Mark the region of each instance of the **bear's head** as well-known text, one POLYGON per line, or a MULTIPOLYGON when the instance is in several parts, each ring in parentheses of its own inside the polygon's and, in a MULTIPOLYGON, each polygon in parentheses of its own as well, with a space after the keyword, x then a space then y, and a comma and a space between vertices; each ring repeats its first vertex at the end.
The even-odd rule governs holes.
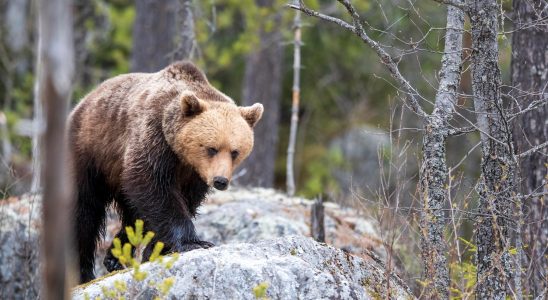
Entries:
POLYGON ((208 185, 219 190, 225 190, 228 186, 234 170, 244 159, 248 157, 253 147, 254 140, 253 129, 262 116, 263 110, 263 105, 258 103, 247 107, 239 107, 230 102, 222 101, 206 101, 197 97, 195 93, 185 92, 180 96, 180 112, 182 116, 182 125, 177 131, 171 144, 178 156, 192 167, 208 185))

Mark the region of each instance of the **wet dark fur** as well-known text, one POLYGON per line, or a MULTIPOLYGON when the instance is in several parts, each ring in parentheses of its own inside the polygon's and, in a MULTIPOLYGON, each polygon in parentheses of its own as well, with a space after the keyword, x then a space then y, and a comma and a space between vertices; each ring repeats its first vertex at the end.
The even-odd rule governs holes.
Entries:
MULTIPOLYGON (((209 190, 208 186, 193 169, 178 157, 167 143, 162 128, 161 113, 153 113, 162 110, 177 93, 167 92, 150 107, 148 102, 143 102, 142 115, 138 117, 138 124, 131 124, 127 104, 116 104, 116 100, 127 96, 133 87, 132 83, 141 80, 138 74, 102 84, 97 90, 88 95, 81 105, 72 113, 69 125, 69 145, 71 152, 71 163, 77 191, 77 204, 75 208, 75 223, 76 243, 80 265, 80 281, 83 283, 94 279, 94 257, 97 243, 104 233, 106 212, 109 205, 115 202, 122 221, 122 229, 117 235, 123 242, 127 242, 124 227, 134 225, 136 219, 144 220, 146 231, 150 230, 156 233, 154 240, 144 252, 144 259, 149 258, 154 242, 160 240, 166 244, 164 252, 173 251, 182 252, 194 249, 212 247, 211 243, 198 240, 192 220, 196 211, 209 190), (113 136, 125 134, 132 131, 126 142, 132 146, 129 155, 121 157, 119 149, 122 145, 113 136), (94 114, 92 119, 84 119, 91 124, 84 124, 82 120, 88 115, 93 115, 93 107, 103 112, 99 121, 94 114), (79 134, 90 127, 98 127, 96 133, 79 134), (129 126, 142 126, 137 130, 128 130, 129 126), (82 144, 82 140, 91 140, 93 143, 82 144), (109 130, 114 134, 106 135, 105 130, 109 130), (94 143, 102 146, 95 148, 91 147, 94 143), (101 127, 102 122, 106 123, 106 127, 101 127)), ((192 65, 184 64, 175 64, 168 68, 166 73, 180 76, 175 80, 205 80, 204 75, 192 65), (178 68, 183 74, 177 73, 178 68)), ((214 100, 219 102, 224 98, 221 93, 202 84, 196 88, 196 92, 209 95, 215 95, 214 100)), ((120 269, 121 266, 109 251, 104 262, 109 271, 120 269)), ((149 95, 148 91, 140 94, 145 98, 149 95)))

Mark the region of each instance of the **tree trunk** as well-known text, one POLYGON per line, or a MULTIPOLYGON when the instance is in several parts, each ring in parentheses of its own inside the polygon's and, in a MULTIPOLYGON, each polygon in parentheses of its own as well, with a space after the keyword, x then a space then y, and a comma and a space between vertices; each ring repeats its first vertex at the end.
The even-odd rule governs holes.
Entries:
MULTIPOLYGON (((281 89, 283 52, 282 37, 280 29, 281 23, 281 15, 276 14, 273 29, 266 31, 264 27, 259 29, 260 44, 257 49, 247 56, 244 81, 243 96, 243 105, 249 105, 259 101, 264 105, 265 113, 254 130, 255 140, 254 148, 251 154, 241 167, 245 172, 238 180, 238 184, 253 186, 272 187, 274 183, 275 161, 277 155, 281 89)), ((273 7, 275 0, 256 0, 258 6, 265 7, 273 7)))
POLYGON ((3 12, 4 22, 6 31, 5 42, 11 53, 11 63, 10 68, 13 72, 12 76, 17 75, 21 75, 26 72, 31 62, 25 52, 25 51, 29 45, 29 38, 31 34, 28 30, 27 24, 29 21, 29 0, 13 0, 8 2, 7 0, 5 12, 3 12))
MULTIPOLYGON (((512 41, 512 62, 511 66, 512 80, 512 86, 522 93, 516 96, 516 106, 522 109, 534 102, 546 97, 545 89, 548 82, 548 26, 546 22, 548 15, 548 5, 546 1, 534 0, 513 0, 514 20, 514 31, 512 41)), ((524 216, 527 221, 524 225, 522 232, 522 239, 524 243, 526 256, 523 257, 523 265, 526 270, 524 281, 526 292, 534 297, 540 296, 548 287, 547 273, 548 267, 548 205, 545 201, 545 196, 533 196, 524 200, 524 216)), ((513 131, 518 153, 524 152, 548 140, 548 106, 545 101, 544 105, 519 116, 514 122, 513 131)), ((546 182, 548 158, 548 151, 544 148, 520 160, 521 181, 521 191, 524 195, 548 192, 548 186, 546 182)))
POLYGON ((195 55, 197 49, 197 45, 195 35, 194 17, 193 10, 192 0, 179 0, 178 4, 177 17, 177 26, 178 32, 176 42, 177 45, 171 60, 176 60, 193 59, 195 55))
POLYGON ((70 284, 67 270, 72 270, 70 244, 72 240, 71 223, 71 186, 67 170, 67 156, 65 136, 65 126, 71 89, 71 83, 73 76, 74 63, 72 21, 72 8, 69 0, 39 1, 39 26, 37 91, 46 113, 46 127, 44 135, 40 139, 44 157, 42 166, 44 174, 43 209, 42 253, 43 277, 44 288, 42 295, 44 299, 65 299, 69 297, 69 290, 70 284))
POLYGON ((133 29, 133 49, 131 61, 131 68, 133 72, 156 72, 163 68, 169 64, 175 48, 175 42, 176 25, 177 0, 135 0, 136 13, 136 17, 133 29))
MULTIPOLYGON (((292 105, 291 112, 291 120, 290 131, 287 154, 286 171, 286 182, 287 194, 292 197, 295 193, 296 187, 295 187, 294 164, 295 151, 299 117, 300 87, 301 52, 301 47, 302 43, 301 38, 301 29, 302 25, 301 18, 301 11, 296 11, 294 19, 294 46, 293 69, 292 105)), ((296 4, 298 4, 296 0, 296 4)))
POLYGON ((448 5, 447 14, 447 29, 445 39, 444 54, 442 58, 442 66, 439 73, 440 79, 440 84, 437 94, 433 113, 425 119, 425 134, 423 138, 423 156, 420 177, 420 186, 423 197, 423 210, 421 214, 421 252, 424 265, 424 279, 429 282, 425 296, 429 299, 448 299, 450 282, 446 255, 447 247, 444 237, 444 232, 446 221, 446 217, 443 211, 447 204, 447 195, 446 184, 448 174, 446 160, 446 141, 449 131, 449 121, 452 116, 457 98, 457 90, 460 84, 461 68, 462 39, 464 27, 464 11, 448 5))
POLYGON ((475 0, 469 4, 469 13, 472 31, 472 85, 477 124, 480 131, 482 144, 482 157, 480 182, 476 188, 479 194, 479 214, 476 221, 477 265, 477 280, 476 295, 477 299, 505 299, 509 280, 511 276, 511 262, 509 254, 510 240, 508 227, 516 225, 512 223, 512 202, 515 198, 515 184, 516 168, 511 133, 504 113, 500 91, 501 83, 501 75, 498 63, 498 46, 497 41, 498 19, 500 8, 496 0, 475 0))
POLYGON ((89 39, 98 34, 97 32, 101 28, 94 28, 92 32, 86 25, 86 22, 93 20, 96 16, 95 5, 93 1, 83 0, 74 0, 73 18, 74 22, 73 28, 75 57, 75 72, 74 84, 75 86, 84 87, 91 84, 89 81, 89 68, 93 67, 89 63, 90 51, 88 48, 89 39))

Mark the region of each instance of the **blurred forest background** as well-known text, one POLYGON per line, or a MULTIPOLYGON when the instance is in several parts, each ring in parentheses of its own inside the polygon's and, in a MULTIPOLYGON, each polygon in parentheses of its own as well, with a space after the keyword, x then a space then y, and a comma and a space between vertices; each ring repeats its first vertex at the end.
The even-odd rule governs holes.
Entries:
MULTIPOLYGON (((418 170, 416 132, 421 125, 408 111, 401 112, 397 91, 379 59, 360 40, 330 24, 309 18, 302 21, 301 105, 295 169, 298 194, 312 197, 325 193, 336 199, 347 197, 351 187, 374 196, 381 184, 380 163, 386 164, 393 139, 397 133, 408 160, 406 177, 411 181, 418 170)), ((254 1, 209 0, 193 2, 195 42, 192 52, 192 60, 202 67, 213 84, 241 105, 256 101, 264 103, 267 112, 256 134, 258 138, 254 156, 242 169, 248 170, 237 179, 239 184, 281 188, 285 187, 285 163, 291 113, 291 99, 293 52, 293 11, 285 7, 287 1, 268 0, 254 1)), ((72 106, 99 83, 118 74, 133 72, 156 72, 178 58, 177 50, 181 39, 180 17, 177 0, 163 1, 96 0, 74 2, 74 26, 76 67, 72 106)), ((0 1, 2 18, 0 53, 2 125, 3 160, 2 191, 7 194, 17 194, 28 190, 31 180, 31 146, 35 57, 36 42, 35 5, 31 0, 4 1, 0 1)), ((356 6, 373 28, 383 28, 372 34, 374 38, 393 47, 405 45, 406 41, 420 41, 425 50, 405 53, 399 67, 419 90, 432 98, 442 50, 445 7, 437 4, 394 1, 389 5, 374 1, 356 1, 356 6)), ((448 160, 456 162, 478 141, 477 135, 455 140, 448 148, 448 160)), ((334 1, 306 1, 309 7, 341 16, 345 11, 334 1)), ((473 182, 475 165, 479 162, 479 156, 475 153, 460 168, 473 182)), ((504 77, 509 78, 509 43, 506 39, 502 60, 504 77)), ((467 81, 463 80, 462 90, 470 92, 467 81)))
MULTIPOLYGON (((285 188, 287 152, 291 117, 293 70, 293 35, 295 11, 287 7, 288 0, 213 0, 195 1, 173 0, 75 0, 74 5, 75 72, 71 107, 103 80, 122 73, 158 71, 171 62, 187 56, 204 70, 212 84, 242 105, 259 102, 265 105, 265 115, 255 131, 256 141, 254 152, 235 175, 235 185, 285 188)), ((404 91, 396 84, 375 52, 354 35, 330 23, 302 16, 302 32, 299 128, 296 141, 295 168, 296 194, 308 197, 319 197, 361 210, 379 220, 387 247, 395 251, 396 264, 404 265, 410 279, 420 278, 421 267, 414 250, 419 248, 419 219, 421 200, 418 186, 422 155, 423 121, 403 105, 404 91)), ((35 63, 37 46, 36 3, 30 0, 0 0, 0 127, 2 159, 0 181, 3 197, 30 191, 32 183, 32 137, 36 129, 32 122, 34 107, 35 63)), ((390 0, 352 1, 367 26, 369 35, 393 55, 402 74, 425 99, 436 99, 442 55, 444 50, 447 6, 430 1, 390 0)), ((476 272, 473 258, 478 248, 472 243, 474 222, 471 212, 476 211, 480 201, 475 189, 481 171, 479 167, 482 156, 479 131, 470 130, 469 134, 456 134, 447 141, 446 152, 448 171, 447 193, 451 210, 451 229, 446 235, 450 245, 449 259, 455 297, 470 296, 474 288, 476 272)), ((463 33, 462 72, 457 103, 459 110, 452 121, 452 128, 470 126, 475 117, 470 62, 472 39, 469 20, 463 33)), ((511 103, 512 1, 500 1, 501 21, 498 38, 503 98, 508 107, 511 103)), ((307 7, 338 18, 349 20, 344 6, 333 0, 311 0, 306 2, 307 7)), ((421 103, 425 111, 432 112, 434 104, 426 101, 421 103)), ((547 142, 542 140, 531 143, 535 145, 547 142)))

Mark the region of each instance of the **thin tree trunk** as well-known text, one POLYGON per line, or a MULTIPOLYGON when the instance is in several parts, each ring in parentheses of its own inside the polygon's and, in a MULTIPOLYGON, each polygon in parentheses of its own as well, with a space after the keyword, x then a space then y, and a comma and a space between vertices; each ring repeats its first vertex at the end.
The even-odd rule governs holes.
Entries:
MULTIPOLYGON (((254 129, 255 143, 253 151, 247 160, 242 164, 241 169, 246 171, 238 180, 238 184, 253 186, 272 187, 274 183, 275 162, 277 154, 280 107, 283 51, 282 38, 280 29, 281 23, 281 15, 277 14, 274 18, 274 26, 269 32, 262 28, 258 29, 260 44, 257 49, 247 56, 243 86, 243 105, 249 105, 260 101, 264 106, 265 112, 261 120, 254 129)), ((275 0, 256 0, 257 6, 271 8, 274 4, 275 0)))
MULTIPOLYGON (((11 59, 9 69, 11 69, 12 76, 20 76, 25 74, 31 63, 30 58, 26 52, 30 44, 29 39, 31 35, 28 29, 30 0, 11 0, 6 2, 3 14, 6 34, 4 42, 9 49, 11 59)), ((11 107, 12 102, 8 100, 7 107, 11 107)), ((11 95, 8 99, 11 100, 11 95)))
POLYGON ((133 29, 133 49, 131 61, 131 69, 135 72, 156 72, 169 64, 173 55, 176 27, 177 0, 135 0, 136 13, 136 17, 133 29))
MULTIPOLYGON (((516 97, 516 106, 522 109, 534 102, 546 97, 546 90, 548 83, 548 26, 545 19, 548 18, 548 2, 539 0, 513 0, 514 20, 514 31, 512 41, 512 86, 521 93, 516 97)), ((524 225, 522 236, 526 254, 523 258, 523 266, 525 270, 525 277, 523 281, 526 293, 534 297, 541 296, 548 288, 547 272, 548 268, 548 206, 544 196, 535 196, 524 199, 524 216, 527 221, 524 225)), ((514 122, 513 132, 518 152, 522 153, 548 140, 548 106, 545 101, 545 104, 518 117, 514 122)), ((521 192, 525 195, 548 192, 548 186, 546 182, 548 158, 548 151, 544 148, 520 160, 521 186, 521 192)))
POLYGON ((500 91, 501 83, 501 75, 498 63, 498 46, 497 42, 499 6, 496 0, 476 0, 469 4, 469 13, 472 31, 472 85, 477 124, 481 133, 482 149, 482 157, 480 181, 476 188, 479 194, 479 213, 476 224, 477 262, 477 280, 476 295, 477 299, 505 299, 511 274, 511 261, 509 253, 510 242, 509 227, 516 225, 511 222, 512 218, 512 202, 515 196, 516 163, 513 154, 512 136, 504 113, 500 91))
POLYGON ((288 195, 293 196, 295 192, 294 165, 295 146, 298 127, 300 94, 300 79, 301 57, 301 12, 296 10, 294 21, 294 55, 293 76, 292 99, 291 120, 290 133, 287 154, 287 161, 286 168, 287 174, 286 183, 288 195))
POLYGON ((74 64, 72 21, 72 8, 69 0, 39 1, 39 27, 37 93, 46 113, 46 129, 44 135, 40 139, 44 155, 43 166, 44 176, 42 240, 43 251, 42 256, 44 289, 42 293, 44 299, 65 299, 69 297, 70 282, 67 273, 71 266, 70 256, 72 257, 69 244, 72 239, 70 228, 71 196, 71 186, 67 170, 67 156, 65 136, 65 126, 72 81, 74 64))
POLYGON ((172 60, 176 60, 193 59, 195 55, 197 48, 197 44, 195 36, 195 29, 192 0, 179 0, 178 4, 177 17, 176 15, 177 23, 178 37, 176 40, 177 45, 173 55, 172 60))
MULTIPOLYGON (((33 90, 34 97, 33 102, 33 111, 32 142, 32 166, 33 176, 31 186, 31 193, 39 193, 42 189, 42 151, 40 143, 40 139, 44 126, 44 114, 39 85, 39 80, 35 80, 33 90)), ((36 62, 36 74, 38 74, 42 63, 39 57, 36 62)))
POLYGON ((440 83, 436 98, 434 110, 432 114, 425 118, 425 133, 423 139, 423 156, 420 177, 420 186, 423 197, 423 210, 421 214, 421 250, 424 267, 424 279, 429 282, 425 296, 429 299, 448 299, 450 282, 447 260, 447 247, 444 237, 444 231, 446 223, 446 217, 442 209, 447 205, 447 193, 446 186, 448 174, 446 160, 446 139, 449 133, 449 121, 452 116, 457 98, 457 90, 460 84, 461 68, 462 39, 464 26, 464 11, 448 5, 447 12, 447 28, 446 32, 444 54, 442 58, 442 66, 440 70, 440 83))

